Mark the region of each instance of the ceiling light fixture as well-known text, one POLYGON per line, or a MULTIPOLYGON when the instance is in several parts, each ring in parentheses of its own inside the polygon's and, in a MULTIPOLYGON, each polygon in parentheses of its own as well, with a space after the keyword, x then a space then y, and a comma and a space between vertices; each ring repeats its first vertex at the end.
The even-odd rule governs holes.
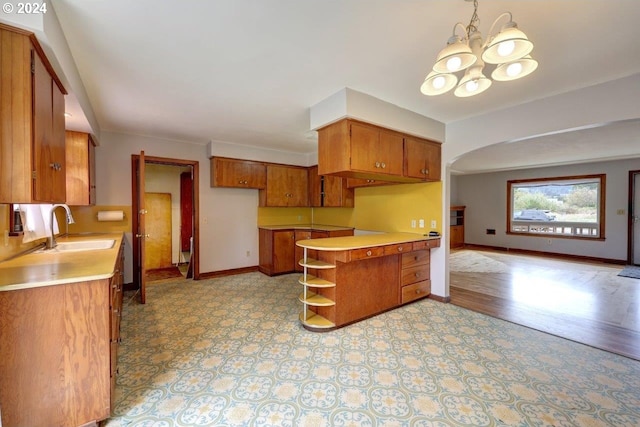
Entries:
POLYGON ((538 62, 529 55, 533 48, 533 44, 523 32, 519 30, 510 12, 504 12, 495 20, 490 28, 488 37, 484 43, 478 30, 479 20, 477 13, 478 0, 464 0, 474 2, 474 11, 470 21, 466 28, 460 21, 454 25, 452 37, 448 41, 447 46, 440 51, 432 70, 425 79, 420 89, 423 94, 430 96, 443 94, 456 87, 454 94, 459 97, 469 97, 483 92, 491 86, 492 80, 484 75, 485 64, 497 65, 491 74, 492 79, 498 81, 508 81, 515 80, 530 74, 537 68, 538 62), (503 25, 499 33, 494 36, 492 33, 497 23, 504 17, 508 17, 509 21, 503 25), (455 73, 466 71, 459 82, 455 73), (455 33, 458 28, 462 28, 464 36, 455 33))

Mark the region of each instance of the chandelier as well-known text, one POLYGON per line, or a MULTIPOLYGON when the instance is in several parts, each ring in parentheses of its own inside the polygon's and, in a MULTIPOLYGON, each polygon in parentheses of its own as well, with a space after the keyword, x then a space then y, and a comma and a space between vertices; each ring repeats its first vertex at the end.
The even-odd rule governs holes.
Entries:
POLYGON ((491 74, 492 79, 498 81, 509 81, 521 78, 533 72, 538 67, 538 62, 529 55, 533 48, 533 44, 523 32, 519 30, 510 12, 504 12, 495 20, 490 28, 488 37, 484 43, 478 30, 479 20, 477 13, 478 0, 464 0, 474 2, 474 11, 470 21, 466 28, 460 21, 454 25, 452 37, 448 41, 447 46, 440 51, 432 70, 427 76, 420 89, 423 94, 430 96, 443 94, 456 87, 454 94, 459 97, 467 97, 479 94, 491 86, 492 80, 483 75, 485 64, 497 65, 491 74), (504 17, 508 17, 509 21, 503 25, 499 33, 494 36, 492 34, 497 23, 504 17), (465 70, 464 74, 459 82, 456 74, 465 70), (464 37, 455 33, 460 27, 464 32, 464 37))

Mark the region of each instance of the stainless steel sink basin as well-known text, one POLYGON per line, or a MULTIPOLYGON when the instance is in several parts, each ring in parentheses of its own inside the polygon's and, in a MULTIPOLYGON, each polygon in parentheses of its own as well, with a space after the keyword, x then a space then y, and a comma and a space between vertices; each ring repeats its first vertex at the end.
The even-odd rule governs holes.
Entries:
POLYGON ((56 247, 52 249, 48 250, 44 250, 41 252, 72 252, 81 251, 100 250, 109 249, 113 247, 115 243, 115 239, 98 239, 96 240, 85 240, 69 242, 61 242, 57 243, 56 247))

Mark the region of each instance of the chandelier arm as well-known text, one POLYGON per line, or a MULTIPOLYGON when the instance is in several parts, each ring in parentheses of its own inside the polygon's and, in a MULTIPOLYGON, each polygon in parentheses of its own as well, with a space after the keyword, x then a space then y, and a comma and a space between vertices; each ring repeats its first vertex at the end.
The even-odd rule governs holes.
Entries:
POLYGON ((454 23, 453 31, 453 35, 455 38, 456 34, 456 30, 459 26, 463 31, 463 35, 464 34, 463 38, 464 42, 465 40, 468 44, 469 38, 466 28, 463 23, 459 22, 458 21, 455 25, 454 23))
POLYGON ((482 47, 483 49, 488 46, 491 41, 493 38, 493 29, 494 31, 496 25, 503 17, 507 16, 509 17, 509 21, 507 22, 512 22, 512 16, 511 12, 504 12, 496 18, 491 26, 486 38, 485 42, 482 47))

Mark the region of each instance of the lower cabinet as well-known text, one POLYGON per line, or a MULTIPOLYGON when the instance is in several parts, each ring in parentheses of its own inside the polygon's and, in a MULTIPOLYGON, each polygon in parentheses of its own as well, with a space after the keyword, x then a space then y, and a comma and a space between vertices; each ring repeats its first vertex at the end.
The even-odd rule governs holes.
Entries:
POLYGON ((112 278, 0 292, 0 392, 2 426, 50 427, 55 426, 81 426, 94 423, 109 417, 113 407, 117 352, 122 301, 122 247, 115 274, 112 278))
POLYGON ((349 236, 353 236, 353 229, 328 230, 318 230, 311 228, 303 228, 275 230, 263 228, 259 228, 259 271, 270 276, 298 271, 302 271, 299 261, 303 258, 302 248, 296 246, 296 241, 318 238, 349 236))
POLYGON ((409 252, 402 254, 401 261, 401 275, 400 279, 401 289, 401 305, 429 295, 431 290, 430 273, 430 254, 428 249, 409 252))

